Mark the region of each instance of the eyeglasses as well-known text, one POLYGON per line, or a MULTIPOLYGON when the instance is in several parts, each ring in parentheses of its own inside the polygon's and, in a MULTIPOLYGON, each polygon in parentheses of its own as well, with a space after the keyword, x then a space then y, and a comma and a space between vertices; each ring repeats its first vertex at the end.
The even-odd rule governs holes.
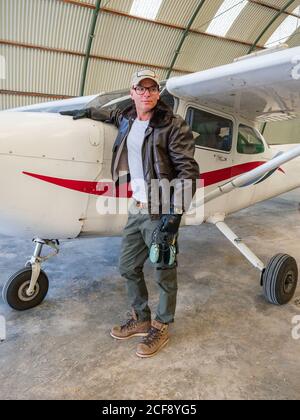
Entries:
POLYGON ((144 86, 137 86, 133 88, 138 95, 144 95, 146 91, 147 89, 149 93, 150 94, 155 94, 159 92, 160 90, 158 86, 142 87, 144 86))

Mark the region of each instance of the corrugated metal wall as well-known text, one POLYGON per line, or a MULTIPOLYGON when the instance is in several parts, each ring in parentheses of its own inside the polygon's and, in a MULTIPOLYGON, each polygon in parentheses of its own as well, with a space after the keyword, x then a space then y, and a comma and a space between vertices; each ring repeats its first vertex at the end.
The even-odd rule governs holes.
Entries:
POLYGON ((0 0, 0 39, 55 48, 61 48, 72 51, 84 52, 86 44, 90 22, 93 10, 81 7, 55 0, 0 0))
POLYGON ((97 36, 93 45, 92 54, 101 55, 120 58, 126 60, 134 60, 161 66, 165 66, 172 61, 172 57, 180 39, 181 31, 163 26, 159 26, 152 22, 147 22, 136 20, 132 20, 122 16, 116 16, 106 13, 101 15, 98 21, 96 30, 97 36))
POLYGON ((296 143, 300 143, 300 121, 298 118, 297 120, 272 123, 268 124, 264 133, 264 136, 270 144, 280 144, 287 143, 285 144, 296 143))
MULTIPOLYGON (((253 42, 259 34, 257 28, 261 30, 266 27, 271 20, 276 14, 277 12, 274 10, 263 7, 253 3, 249 3, 242 11, 239 17, 229 30, 228 35, 233 38, 239 39, 243 41, 247 41, 251 40, 253 42), (249 22, 255 22, 255 25, 250 25, 249 22)), ((273 33, 275 29, 271 28, 267 33, 260 42, 261 46, 265 43, 269 37, 269 32, 273 33)), ((279 20, 278 23, 275 23, 275 28, 278 26, 279 20)), ((280 19, 284 19, 285 17, 280 19)))
MULTIPOLYGON (((280 122, 281 123, 276 122, 267 124, 264 135, 270 144, 296 143, 300 143, 300 120, 296 118, 296 120, 280 122)), ((291 37, 286 43, 291 47, 300 46, 300 27, 291 37)), ((272 26, 268 32, 268 36, 264 37, 265 42, 269 37, 283 21, 286 15, 280 18, 276 24, 272 26)), ((272 5, 283 7, 286 2, 285 0, 272 1, 268 0, 267 2, 272 5)), ((291 13, 299 4, 299 2, 294 2, 287 10, 291 13)))
POLYGON ((25 92, 27 91, 50 94, 75 96, 78 95, 80 77, 81 73, 83 58, 66 54, 62 54, 25 48, 0 45, 0 54, 5 57, 7 70, 6 75, 6 79, 4 82, 5 90, 9 90, 25 92))
POLYGON ((176 65, 191 72, 207 69, 220 65, 232 62, 234 58, 245 54, 249 48, 243 44, 239 44, 221 39, 205 36, 199 37, 199 35, 191 33, 188 37, 182 49, 177 62, 176 65))

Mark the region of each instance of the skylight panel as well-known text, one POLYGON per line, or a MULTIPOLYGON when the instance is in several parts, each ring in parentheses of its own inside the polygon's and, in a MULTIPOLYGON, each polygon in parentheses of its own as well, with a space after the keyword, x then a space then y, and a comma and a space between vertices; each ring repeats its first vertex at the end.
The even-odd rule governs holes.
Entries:
MULTIPOLYGON (((265 47, 269 48, 280 44, 286 42, 289 38, 298 28, 300 23, 300 19, 296 17, 292 16, 288 16, 275 31, 265 44, 265 47)), ((300 15, 300 6, 298 6, 293 12, 293 14, 300 15)))
POLYGON ((206 31, 208 33, 215 35, 222 36, 224 37, 247 4, 248 4, 248 0, 225 0, 220 7, 215 15, 206 31))
POLYGON ((162 2, 164 0, 134 0, 130 13, 130 14, 141 17, 149 19, 155 20, 162 2))

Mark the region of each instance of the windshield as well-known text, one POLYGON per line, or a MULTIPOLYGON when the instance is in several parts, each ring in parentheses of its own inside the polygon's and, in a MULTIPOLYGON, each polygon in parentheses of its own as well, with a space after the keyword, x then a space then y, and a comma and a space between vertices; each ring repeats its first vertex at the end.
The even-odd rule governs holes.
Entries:
POLYGON ((85 107, 85 108, 96 107, 94 108, 110 107, 114 107, 115 104, 118 104, 124 101, 128 101, 130 103, 131 99, 130 97, 130 93, 128 89, 124 89, 119 91, 111 92, 99 95, 88 103, 85 107))
MULTIPOLYGON (((132 104, 132 100, 131 98, 129 89, 113 92, 106 94, 98 96, 89 103, 88 103, 86 107, 106 108, 110 111, 117 109, 123 110, 132 104)), ((161 85, 162 90, 160 95, 162 100, 174 110, 175 106, 175 98, 169 93, 165 87, 165 81, 161 85)))
MULTIPOLYGON (((56 101, 52 101, 8 110, 15 112, 37 112, 58 113, 62 111, 77 110, 93 107, 98 108, 105 108, 112 110, 118 108, 122 110, 132 104, 132 100, 130 96, 130 89, 124 89, 113 92, 103 93, 95 95, 74 98, 56 101)), ((162 90, 161 95, 162 100, 174 110, 175 105, 176 103, 174 97, 169 93, 165 87, 166 82, 162 82, 161 85, 162 90)))

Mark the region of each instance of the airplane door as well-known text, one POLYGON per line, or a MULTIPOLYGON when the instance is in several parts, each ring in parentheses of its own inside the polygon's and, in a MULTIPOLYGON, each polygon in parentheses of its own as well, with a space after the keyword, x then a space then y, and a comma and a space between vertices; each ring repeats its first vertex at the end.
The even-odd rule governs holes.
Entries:
MULTIPOLYGON (((231 178, 232 163, 233 161, 232 156, 233 120, 217 114, 198 108, 193 105, 189 105, 186 111, 186 120, 192 129, 195 141, 196 149, 195 156, 200 168, 200 176, 205 187, 206 194, 224 183, 231 178)), ((213 204, 207 203, 204 214, 208 215, 216 213, 226 213, 226 204, 228 199, 227 195, 213 201, 213 204)))

